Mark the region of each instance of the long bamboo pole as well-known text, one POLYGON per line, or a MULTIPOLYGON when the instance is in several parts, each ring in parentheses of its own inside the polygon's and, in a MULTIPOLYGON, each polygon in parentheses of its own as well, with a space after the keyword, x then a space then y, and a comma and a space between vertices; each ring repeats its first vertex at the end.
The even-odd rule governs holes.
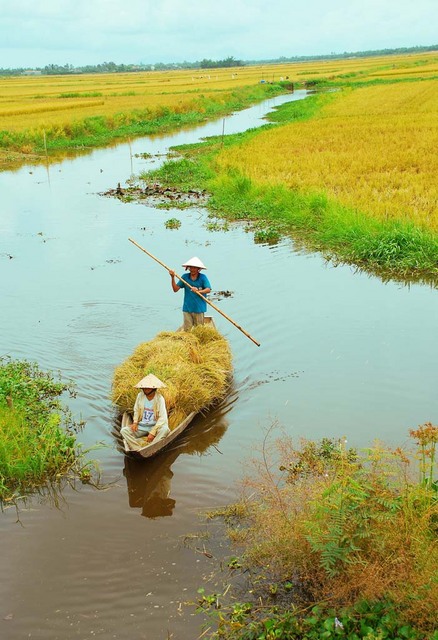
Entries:
MULTIPOLYGON (((258 346, 261 344, 258 342, 247 332, 213 303, 201 294, 197 290, 184 280, 175 272, 175 277, 182 281, 185 285, 200 297, 208 304, 224 317, 230 322, 252 341, 252 342, 258 346)), ((174 271, 148 251, 134 240, 132 238, 128 238, 131 243, 132 243, 151 258, 163 267, 169 272, 174 271)))

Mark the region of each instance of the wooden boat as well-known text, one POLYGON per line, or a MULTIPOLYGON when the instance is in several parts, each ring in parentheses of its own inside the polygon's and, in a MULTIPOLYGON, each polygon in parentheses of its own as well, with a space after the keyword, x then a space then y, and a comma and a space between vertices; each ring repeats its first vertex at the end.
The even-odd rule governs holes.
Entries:
MULTIPOLYGON (((150 458, 164 449, 180 435, 189 425, 197 414, 197 412, 192 412, 165 437, 155 443, 153 442, 142 447, 137 450, 125 450, 125 454, 129 456, 146 458, 150 458)), ((124 412, 122 418, 121 427, 132 425, 132 414, 129 412, 124 412)))
MULTIPOLYGON (((167 436, 156 442, 149 443, 142 447, 136 450, 127 449, 124 446, 124 454, 130 457, 141 458, 150 458, 156 455, 164 449, 170 444, 179 436, 184 432, 193 420, 202 410, 194 411, 187 415, 177 426, 173 428, 167 436)), ((129 411, 125 411, 122 416, 120 428, 131 425, 133 421, 133 414, 129 411)), ((204 316, 204 324, 216 328, 213 318, 210 316, 204 316)), ((182 326, 181 328, 177 330, 182 330, 182 326)))

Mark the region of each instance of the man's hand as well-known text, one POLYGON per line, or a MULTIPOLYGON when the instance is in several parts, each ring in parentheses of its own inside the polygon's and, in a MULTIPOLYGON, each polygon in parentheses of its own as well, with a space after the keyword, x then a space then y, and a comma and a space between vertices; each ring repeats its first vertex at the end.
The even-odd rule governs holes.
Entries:
POLYGON ((149 434, 147 437, 147 441, 150 443, 154 440, 155 436, 154 434, 149 434))

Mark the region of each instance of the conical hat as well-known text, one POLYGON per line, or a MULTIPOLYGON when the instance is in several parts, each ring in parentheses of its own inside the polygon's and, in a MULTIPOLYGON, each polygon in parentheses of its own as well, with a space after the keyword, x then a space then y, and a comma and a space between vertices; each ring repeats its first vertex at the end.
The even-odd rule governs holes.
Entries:
POLYGON ((206 269, 205 265, 202 262, 198 257, 195 256, 191 258, 181 266, 185 267, 189 267, 190 266, 197 267, 200 269, 206 269))
POLYGON ((137 388, 150 388, 155 389, 164 388, 167 386, 153 374, 149 374, 143 378, 134 386, 137 388))

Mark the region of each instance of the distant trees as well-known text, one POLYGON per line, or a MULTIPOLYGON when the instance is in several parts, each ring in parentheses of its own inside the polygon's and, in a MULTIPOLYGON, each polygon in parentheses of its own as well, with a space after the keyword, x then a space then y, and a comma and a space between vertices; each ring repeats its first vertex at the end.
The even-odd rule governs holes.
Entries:
POLYGON ((26 69, 24 68, 10 68, 4 69, 0 68, 0 75, 3 76, 13 76, 20 75, 26 71, 26 69))
POLYGON ((225 59, 216 61, 208 59, 203 59, 199 64, 199 68, 223 68, 229 67, 244 66, 244 62, 237 60, 232 56, 225 59))
POLYGON ((121 64, 119 65, 112 61, 94 65, 87 65, 80 67, 74 67, 70 63, 63 66, 52 64, 45 66, 42 70, 42 74, 53 75, 59 75, 77 73, 120 73, 132 71, 137 71, 141 68, 136 65, 129 65, 121 64))
MULTIPOLYGON (((232 55, 224 59, 215 61, 208 59, 203 59, 202 61, 175 63, 163 63, 159 62, 154 64, 117 64, 113 61, 105 62, 95 65, 88 65, 76 67, 70 64, 61 65, 53 64, 49 64, 42 68, 36 68, 44 75, 55 75, 78 74, 83 73, 87 74, 100 73, 125 73, 141 71, 149 71, 154 70, 161 71, 179 69, 199 69, 233 67, 243 66, 245 63, 239 60, 236 60, 232 55)), ((5 69, 0 68, 0 75, 20 75, 30 70, 25 68, 5 69)))
POLYGON ((311 61, 337 59, 354 58, 377 56, 393 55, 411 53, 418 53, 438 50, 438 44, 434 45, 426 46, 404 47, 389 49, 368 50, 355 52, 347 52, 339 53, 333 52, 329 54, 322 55, 298 56, 287 57, 283 56, 275 59, 263 60, 256 60, 246 61, 246 64, 275 63, 300 62, 311 61))
POLYGON ((41 68, 42 73, 48 75, 58 75, 69 74, 74 73, 74 67, 69 64, 65 64, 64 66, 52 64, 46 65, 42 70, 41 68))
MULTIPOLYGON (((429 46, 402 47, 394 49, 385 49, 354 52, 334 53, 323 55, 282 57, 266 60, 250 60, 244 61, 238 60, 231 56, 221 60, 205 59, 193 62, 167 63, 158 62, 154 64, 117 64, 112 61, 99 64, 74 67, 70 64, 61 65, 51 64, 47 65, 43 68, 35 68, 44 75, 61 75, 77 73, 122 73, 142 71, 186 69, 208 69, 234 67, 249 65, 297 62, 317 60, 340 59, 354 57, 363 57, 425 52, 438 50, 438 44, 429 46)), ((20 75, 34 69, 26 68, 0 68, 0 76, 20 75)))

